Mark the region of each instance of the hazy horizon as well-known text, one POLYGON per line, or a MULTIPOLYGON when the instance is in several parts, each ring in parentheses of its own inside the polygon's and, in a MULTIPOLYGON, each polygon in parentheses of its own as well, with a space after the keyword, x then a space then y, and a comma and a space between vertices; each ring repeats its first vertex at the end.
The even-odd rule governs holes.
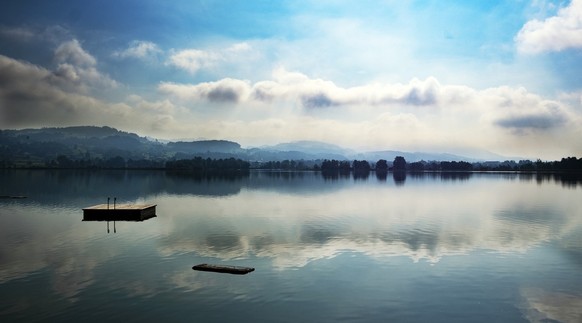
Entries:
POLYGON ((582 42, 582 0, 564 1, 477 2, 455 1, 367 1, 355 3, 343 1, 254 2, 224 1, 106 1, 83 3, 67 0, 56 3, 32 0, 5 4, 0 16, 0 127, 13 129, 86 125, 105 126, 160 139, 228 139, 249 148, 304 140, 324 142, 359 151, 397 150, 457 153, 474 149, 507 156, 520 156, 549 160, 582 155, 582 42))

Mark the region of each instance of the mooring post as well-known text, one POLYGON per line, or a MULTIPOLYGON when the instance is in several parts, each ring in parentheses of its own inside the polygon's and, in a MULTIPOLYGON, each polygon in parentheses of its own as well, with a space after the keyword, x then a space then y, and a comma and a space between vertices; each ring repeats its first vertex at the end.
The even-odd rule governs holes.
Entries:
POLYGON ((114 204, 113 208, 116 209, 116 197, 114 197, 114 204))
POLYGON ((107 209, 109 209, 109 207, 110 197, 107 197, 107 209))

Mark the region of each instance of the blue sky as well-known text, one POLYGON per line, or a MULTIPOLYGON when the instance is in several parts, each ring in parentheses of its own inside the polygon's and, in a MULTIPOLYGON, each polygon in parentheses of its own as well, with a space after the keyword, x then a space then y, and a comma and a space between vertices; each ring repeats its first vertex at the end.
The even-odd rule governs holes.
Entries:
POLYGON ((319 140, 361 150, 395 149, 413 151, 468 152, 477 148, 511 156, 549 159, 582 154, 582 0, 566 1, 343 1, 62 1, 7 1, 0 16, 0 128, 82 125, 106 125, 148 136, 169 139, 229 139, 248 147, 298 140, 319 140))

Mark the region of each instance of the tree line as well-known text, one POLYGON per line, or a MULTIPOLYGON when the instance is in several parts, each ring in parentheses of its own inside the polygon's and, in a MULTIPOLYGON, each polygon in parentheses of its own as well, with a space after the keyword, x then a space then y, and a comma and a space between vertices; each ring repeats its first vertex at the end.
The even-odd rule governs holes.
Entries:
POLYGON ((404 157, 397 155, 391 165, 384 159, 379 160, 374 164, 364 160, 354 160, 354 162, 333 160, 324 160, 319 169, 316 166, 316 170, 320 170, 326 172, 363 172, 373 170, 378 172, 393 171, 409 171, 413 172, 428 171, 436 171, 445 172, 454 171, 459 172, 482 171, 510 171, 533 172, 582 172, 582 158, 571 157, 563 158, 559 161, 542 161, 538 159, 537 161, 526 160, 497 162, 481 162, 471 163, 464 161, 422 161, 407 163, 404 157))
POLYGON ((31 168, 54 169, 157 169, 180 170, 197 171, 246 170, 250 169, 250 162, 233 158, 216 159, 197 157, 189 159, 170 160, 166 161, 162 160, 136 159, 126 159, 120 156, 103 159, 99 158, 87 159, 71 159, 64 155, 60 155, 55 159, 45 162, 31 161, 14 164, 0 164, 0 168, 31 168))
POLYGON ((107 158, 85 158, 73 159, 65 155, 59 155, 55 159, 47 160, 37 160, 31 159, 8 163, 4 160, 0 160, 0 168, 77 168, 100 169, 160 169, 206 171, 211 170, 244 170, 255 169, 297 171, 313 170, 327 173, 334 172, 344 173, 349 172, 363 173, 372 171, 381 172, 393 171, 397 172, 402 171, 418 172, 423 171, 459 171, 463 172, 476 171, 510 171, 533 172, 582 172, 582 158, 567 157, 557 161, 526 160, 497 162, 479 162, 471 163, 464 161, 420 161, 409 163, 401 156, 396 156, 392 162, 382 159, 374 163, 364 160, 321 160, 317 161, 293 160, 258 162, 250 162, 235 158, 207 158, 199 157, 167 160, 163 159, 128 159, 118 156, 107 158))
POLYGON ((424 171, 442 171, 440 172, 455 171, 467 172, 472 171, 510 171, 533 172, 582 172, 582 158, 571 157, 563 158, 559 161, 543 161, 539 160, 535 161, 526 160, 497 162, 479 162, 471 163, 464 161, 420 161, 409 163, 401 156, 397 156, 391 164, 382 158, 375 163, 371 163, 365 160, 355 160, 351 162, 346 160, 323 160, 320 165, 316 164, 313 170, 320 170, 324 172, 362 172, 374 170, 378 172, 389 171, 409 171, 413 172, 424 171))

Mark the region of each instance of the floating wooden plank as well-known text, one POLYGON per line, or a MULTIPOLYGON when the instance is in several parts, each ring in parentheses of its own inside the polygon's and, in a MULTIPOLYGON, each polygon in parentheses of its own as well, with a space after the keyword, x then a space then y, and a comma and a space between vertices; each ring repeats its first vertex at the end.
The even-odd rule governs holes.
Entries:
POLYGON ((83 209, 83 221, 143 221, 156 216, 156 204, 119 204, 115 205, 109 204, 101 204, 89 207, 83 209))
POLYGON ((0 198, 5 199, 24 199, 28 197, 25 196, 19 196, 5 195, 1 195, 0 198))
POLYGON ((248 274, 256 269, 249 267, 247 267, 224 265, 201 264, 200 264, 192 267, 192 269, 199 271, 207 271, 212 272, 225 273, 241 275, 248 274))

